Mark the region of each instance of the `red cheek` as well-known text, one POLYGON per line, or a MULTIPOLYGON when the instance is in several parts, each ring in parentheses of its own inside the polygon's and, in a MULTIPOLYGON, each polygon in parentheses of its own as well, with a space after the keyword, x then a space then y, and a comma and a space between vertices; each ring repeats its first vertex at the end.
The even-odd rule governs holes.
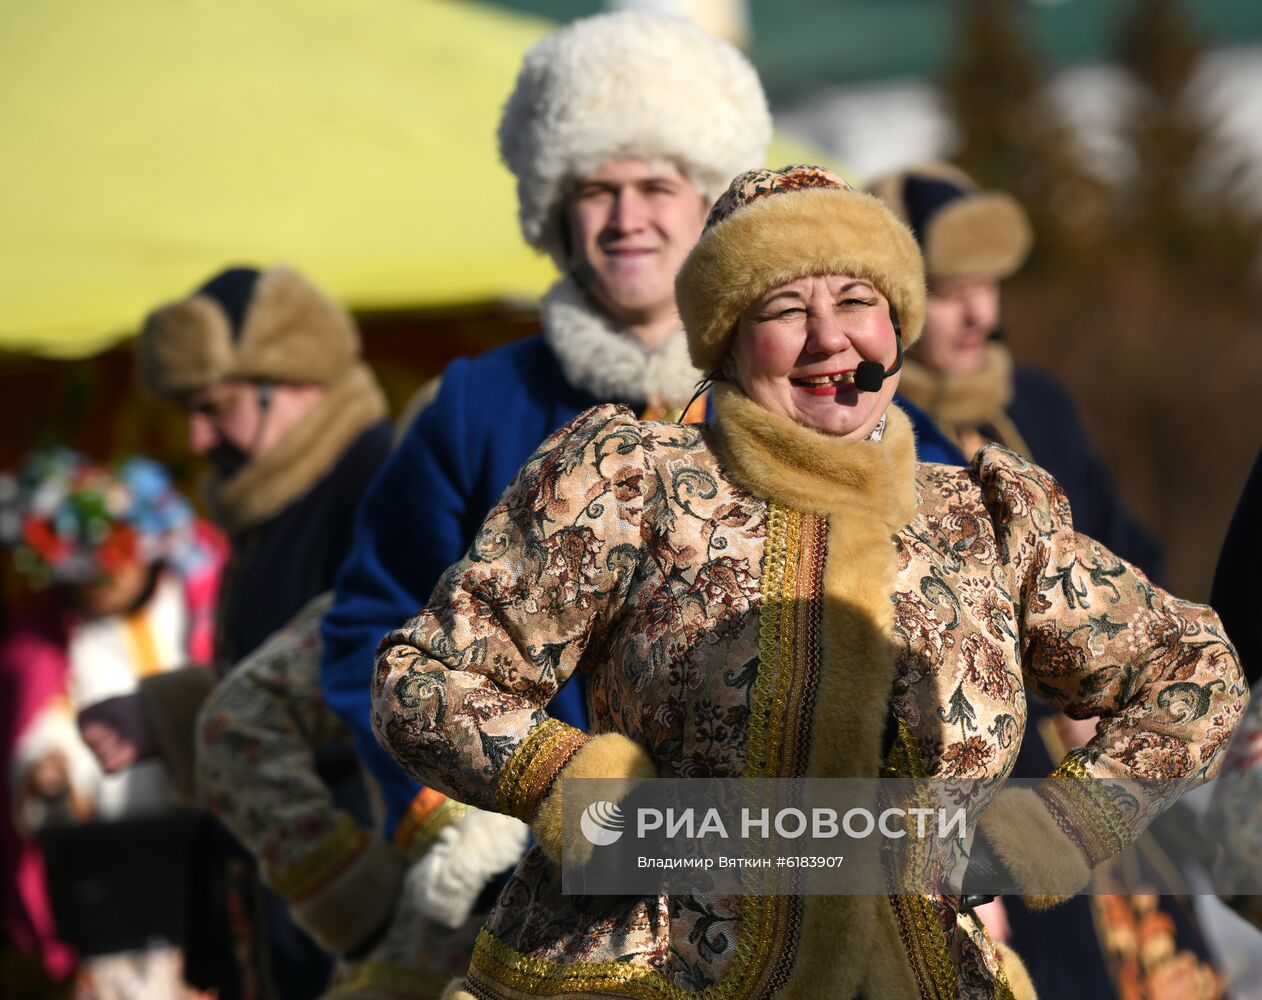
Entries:
POLYGON ((801 352, 801 338, 794 338, 768 332, 757 334, 751 338, 750 351, 750 359, 758 371, 765 374, 784 374, 793 368, 801 352))

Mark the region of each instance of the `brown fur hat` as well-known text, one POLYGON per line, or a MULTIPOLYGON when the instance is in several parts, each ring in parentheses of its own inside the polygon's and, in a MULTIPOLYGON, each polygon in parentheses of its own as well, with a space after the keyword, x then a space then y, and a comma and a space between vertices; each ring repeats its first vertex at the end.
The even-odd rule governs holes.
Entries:
POLYGON ((298 273, 283 266, 264 271, 238 267, 219 273, 188 298, 159 307, 147 317, 136 347, 141 384, 153 395, 168 396, 196 390, 227 379, 326 384, 345 372, 360 355, 360 335, 349 314, 298 273))
POLYGON ((739 316, 752 302, 772 288, 808 275, 844 274, 872 281, 898 312, 905 347, 915 342, 924 326, 925 290, 922 261, 914 236, 879 199, 852 189, 839 176, 819 166, 798 165, 776 170, 755 170, 739 175, 712 209, 700 240, 686 260, 676 279, 676 296, 693 363, 705 373, 721 367, 739 316))
POLYGON ((928 276, 945 278, 970 277, 1001 279, 1013 274, 1027 259, 1033 239, 1029 220, 1021 205, 1007 193, 982 191, 968 175, 947 163, 925 163, 882 177, 870 185, 870 191, 888 204, 893 211, 911 227, 921 246, 928 276))

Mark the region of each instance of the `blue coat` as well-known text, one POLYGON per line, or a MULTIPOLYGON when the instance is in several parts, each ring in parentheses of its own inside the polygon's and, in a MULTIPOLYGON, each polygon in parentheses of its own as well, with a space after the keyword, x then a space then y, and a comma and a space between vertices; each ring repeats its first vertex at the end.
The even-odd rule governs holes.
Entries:
MULTIPOLYGON (((443 570, 463 557, 485 516, 522 465, 550 433, 585 409, 603 402, 621 402, 638 409, 637 400, 601 400, 567 382, 551 350, 539 335, 449 365, 436 398, 415 420, 366 493, 359 513, 353 549, 337 578, 335 602, 321 624, 324 647, 322 683, 327 703, 351 730, 359 756, 380 784, 387 808, 385 835, 390 837, 420 787, 377 742, 371 725, 370 686, 376 648, 383 634, 414 615, 424 605, 443 570)), ((900 401, 912 418, 925 460, 963 463, 958 451, 922 413, 900 401)), ((586 729, 586 706, 580 677, 562 689, 549 707, 551 715, 586 729)))

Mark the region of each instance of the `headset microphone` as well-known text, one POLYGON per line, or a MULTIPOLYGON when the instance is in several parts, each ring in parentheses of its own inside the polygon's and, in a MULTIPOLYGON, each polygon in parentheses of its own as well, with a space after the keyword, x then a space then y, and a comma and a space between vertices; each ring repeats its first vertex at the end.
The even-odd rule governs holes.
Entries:
POLYGON ((864 392, 878 392, 882 387, 884 380, 900 371, 903 361, 903 348, 901 338, 901 329, 897 313, 891 305, 890 316, 895 333, 897 353, 895 362, 891 368, 887 370, 877 361, 864 361, 857 364, 853 381, 857 389, 864 392))

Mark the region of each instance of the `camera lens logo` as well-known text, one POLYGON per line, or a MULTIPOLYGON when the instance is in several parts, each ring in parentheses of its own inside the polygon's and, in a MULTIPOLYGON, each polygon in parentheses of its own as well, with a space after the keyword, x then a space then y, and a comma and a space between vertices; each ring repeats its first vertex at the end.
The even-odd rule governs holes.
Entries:
POLYGON ((623 833, 624 821, 622 812, 618 806, 611 802, 602 800, 593 803, 586 808, 581 815, 580 826, 583 834, 589 842, 596 846, 608 846, 619 840, 623 833))

